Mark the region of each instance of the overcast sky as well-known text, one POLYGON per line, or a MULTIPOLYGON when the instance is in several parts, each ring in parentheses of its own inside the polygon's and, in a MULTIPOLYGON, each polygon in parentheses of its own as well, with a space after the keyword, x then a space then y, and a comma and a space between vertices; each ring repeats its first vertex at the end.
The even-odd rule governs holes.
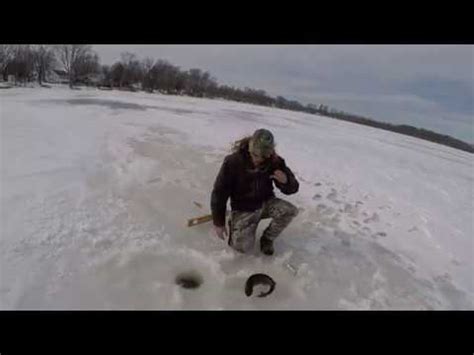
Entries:
POLYGON ((265 90, 272 96, 281 95, 289 99, 295 99, 304 104, 324 104, 334 108, 368 116, 377 120, 398 124, 405 123, 452 135, 466 141, 474 142, 474 119, 473 115, 474 85, 474 46, 441 45, 93 45, 104 64, 111 64, 120 58, 120 53, 126 51, 134 53, 141 59, 148 56, 157 59, 165 59, 185 70, 192 68, 198 68, 209 71, 220 83, 265 90))

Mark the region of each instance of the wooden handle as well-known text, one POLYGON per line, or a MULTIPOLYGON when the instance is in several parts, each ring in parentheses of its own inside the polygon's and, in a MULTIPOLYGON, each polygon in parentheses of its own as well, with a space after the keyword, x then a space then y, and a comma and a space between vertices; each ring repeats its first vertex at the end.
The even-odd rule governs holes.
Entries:
MULTIPOLYGON (((199 217, 195 217, 190 219, 188 219, 187 226, 189 227, 197 225, 208 222, 213 220, 212 214, 207 214, 209 215, 204 215, 199 217)), ((231 212, 227 210, 226 213, 226 217, 229 217, 230 213, 231 212)))
POLYGON ((188 227, 194 226, 200 224, 210 221, 213 219, 211 214, 207 215, 206 215, 189 219, 188 222, 188 227))

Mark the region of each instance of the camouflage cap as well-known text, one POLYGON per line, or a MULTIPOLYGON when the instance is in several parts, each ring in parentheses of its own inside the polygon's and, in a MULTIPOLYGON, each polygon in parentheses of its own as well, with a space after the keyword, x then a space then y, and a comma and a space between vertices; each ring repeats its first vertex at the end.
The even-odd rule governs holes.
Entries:
POLYGON ((275 146, 273 134, 269 130, 263 129, 258 129, 253 134, 249 144, 249 150, 253 153, 257 155, 265 157, 269 157, 274 151, 275 146))

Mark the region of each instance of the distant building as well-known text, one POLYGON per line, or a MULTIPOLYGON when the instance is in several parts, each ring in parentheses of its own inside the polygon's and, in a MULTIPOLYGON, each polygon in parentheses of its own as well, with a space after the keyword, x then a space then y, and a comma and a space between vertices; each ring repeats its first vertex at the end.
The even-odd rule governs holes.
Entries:
POLYGON ((66 71, 64 70, 54 69, 56 70, 52 70, 51 73, 48 74, 48 82, 58 83, 62 83, 65 84, 69 83, 69 77, 66 71))

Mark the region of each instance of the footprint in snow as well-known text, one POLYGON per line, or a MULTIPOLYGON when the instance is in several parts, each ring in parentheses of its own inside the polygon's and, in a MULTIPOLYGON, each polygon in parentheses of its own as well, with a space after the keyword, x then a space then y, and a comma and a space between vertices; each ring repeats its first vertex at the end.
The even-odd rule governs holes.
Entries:
POLYGON ((341 244, 345 246, 350 247, 351 244, 349 240, 343 240, 342 239, 341 244))
POLYGON ((461 266, 462 264, 461 262, 455 259, 454 258, 451 262, 453 265, 457 266, 461 266))
POLYGON ((157 182, 160 182, 162 179, 159 177, 148 181, 149 184, 157 182))
POLYGON ((381 237, 385 237, 388 235, 384 232, 379 232, 375 234, 374 233, 373 238, 381 237))
POLYGON ((365 223, 373 222, 377 222, 379 221, 379 217, 377 213, 373 213, 373 215, 372 216, 368 218, 363 221, 365 223))
POLYGON ((339 204, 342 202, 337 199, 337 190, 336 190, 333 188, 332 188, 330 193, 326 196, 327 199, 335 203, 339 204))
POLYGON ((352 235, 341 231, 335 231, 334 234, 338 239, 340 239, 342 245, 349 247, 350 247, 351 243, 350 240, 351 236, 352 235))

